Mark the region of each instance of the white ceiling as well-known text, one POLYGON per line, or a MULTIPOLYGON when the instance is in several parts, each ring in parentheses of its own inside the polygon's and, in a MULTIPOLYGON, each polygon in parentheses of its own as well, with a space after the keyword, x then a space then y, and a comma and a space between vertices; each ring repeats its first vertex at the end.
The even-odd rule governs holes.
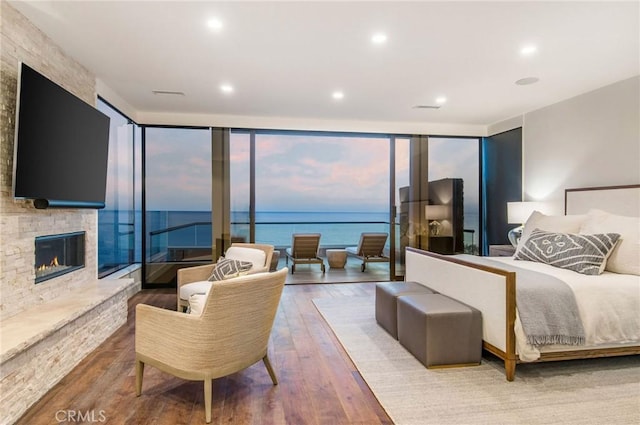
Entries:
POLYGON ((81 1, 10 1, 16 7, 69 54, 85 66, 139 114, 186 114, 220 116, 224 115, 256 117, 410 123, 442 123, 486 126, 585 92, 640 74, 640 2, 621 2, 339 2, 81 1), (434 105, 436 96, 446 96, 447 102, 439 110, 414 109, 414 105, 434 105), (370 38, 377 30, 385 32, 389 39, 385 45, 372 45, 370 38), (223 30, 217 33, 208 28, 207 19, 215 16, 224 22, 223 30), (523 57, 518 50, 533 42, 539 50, 531 57, 523 57), (538 77, 539 83, 519 87, 514 81, 526 77, 538 77), (236 88, 232 95, 222 94, 218 86, 228 82, 236 88), (153 90, 180 91, 184 96, 154 95, 153 90), (330 94, 341 89, 346 97, 336 102, 330 94))

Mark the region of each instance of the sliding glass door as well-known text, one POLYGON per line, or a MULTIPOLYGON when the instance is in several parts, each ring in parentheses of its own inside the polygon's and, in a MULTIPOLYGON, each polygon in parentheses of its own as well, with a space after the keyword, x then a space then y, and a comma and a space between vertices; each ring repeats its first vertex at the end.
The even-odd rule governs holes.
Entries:
POLYGON ((470 254, 479 254, 481 245, 480 194, 480 140, 476 138, 457 138, 429 137, 429 155, 428 178, 430 182, 443 179, 453 179, 462 181, 463 199, 463 239, 464 252, 470 254))
POLYGON ((212 145, 210 129, 189 128, 146 127, 144 141, 145 167, 145 188, 144 192, 145 212, 145 233, 146 243, 144 280, 146 284, 171 284, 175 282, 176 270, 181 267, 202 263, 209 263, 213 260, 212 249, 212 145))

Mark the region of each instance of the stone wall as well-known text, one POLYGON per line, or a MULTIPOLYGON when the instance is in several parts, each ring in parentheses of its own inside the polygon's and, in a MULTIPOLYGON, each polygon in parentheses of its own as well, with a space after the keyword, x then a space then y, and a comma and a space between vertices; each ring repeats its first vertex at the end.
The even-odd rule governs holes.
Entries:
POLYGON ((30 200, 14 200, 12 190, 12 180, 17 84, 19 63, 23 62, 91 105, 96 103, 96 84, 94 75, 68 55, 6 1, 0 1, 0 200, 0 340, 0 397, 1 425, 14 423, 27 409, 63 378, 83 359, 127 320, 127 299, 139 290, 139 271, 133 268, 127 272, 132 278, 97 279, 97 214, 96 210, 66 209, 36 210, 30 200), (35 285, 35 237, 40 236, 85 231, 85 267, 35 285))
POLYGON ((12 180, 16 103, 18 69, 21 61, 27 64, 91 105, 95 105, 96 97, 95 77, 84 67, 68 56, 50 39, 7 2, 3 0, 0 4, 1 25, 0 52, 0 161, 1 165, 0 178, 0 320, 7 318, 34 304, 46 302, 54 298, 70 293, 77 285, 97 279, 97 212, 93 210, 62 209, 58 210, 36 210, 31 201, 13 199, 12 180), (86 249, 85 268, 73 272, 36 285, 34 266, 35 236, 86 231, 86 249))
MULTIPOLYGON (((50 333, 44 331, 40 341, 2 363, 0 370, 0 386, 2 393, 0 397, 0 410, 2 414, 0 425, 11 424, 17 420, 54 385, 62 380, 76 365, 110 336, 120 327, 126 323, 128 311, 127 306, 128 292, 133 286, 128 287, 79 317, 66 323, 59 331, 50 333)), ((51 417, 51 423, 56 423, 55 418, 51 417)), ((62 410, 73 406, 61 406, 62 410)))

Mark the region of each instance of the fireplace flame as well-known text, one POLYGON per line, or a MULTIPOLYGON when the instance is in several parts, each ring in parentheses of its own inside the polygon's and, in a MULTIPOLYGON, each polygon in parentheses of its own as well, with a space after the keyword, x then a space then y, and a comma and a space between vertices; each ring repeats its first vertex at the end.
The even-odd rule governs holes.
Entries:
POLYGON ((60 266, 57 255, 50 261, 49 265, 45 264, 43 264, 37 267, 37 271, 41 272, 52 268, 60 266))

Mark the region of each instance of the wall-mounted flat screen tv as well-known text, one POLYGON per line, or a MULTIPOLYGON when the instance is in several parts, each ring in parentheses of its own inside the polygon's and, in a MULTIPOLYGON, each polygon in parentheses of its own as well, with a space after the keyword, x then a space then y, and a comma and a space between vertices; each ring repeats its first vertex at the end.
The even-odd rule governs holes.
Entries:
POLYGON ((103 208, 105 201, 109 136, 109 117, 64 89, 22 62, 19 71, 16 116, 13 181, 14 197, 20 199, 33 199, 36 208, 103 208))

